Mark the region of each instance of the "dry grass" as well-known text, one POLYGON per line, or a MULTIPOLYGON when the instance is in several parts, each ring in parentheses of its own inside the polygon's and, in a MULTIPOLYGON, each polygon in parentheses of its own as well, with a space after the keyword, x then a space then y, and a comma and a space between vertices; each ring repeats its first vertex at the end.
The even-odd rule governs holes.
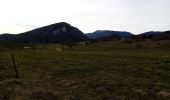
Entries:
POLYGON ((12 68, 10 54, 11 54, 9 50, 0 50, 0 100, 169 100, 170 96, 170 78, 170 54, 168 44, 162 44, 154 46, 147 41, 142 44, 144 44, 142 48, 136 48, 135 45, 137 43, 127 43, 117 41, 119 42, 111 42, 97 43, 86 46, 77 46, 72 49, 67 49, 63 52, 58 52, 55 50, 56 46, 52 45, 47 46, 45 49, 40 48, 34 49, 22 49, 24 50, 16 49, 15 52, 15 56, 19 73, 22 79, 15 79, 15 74, 12 68))

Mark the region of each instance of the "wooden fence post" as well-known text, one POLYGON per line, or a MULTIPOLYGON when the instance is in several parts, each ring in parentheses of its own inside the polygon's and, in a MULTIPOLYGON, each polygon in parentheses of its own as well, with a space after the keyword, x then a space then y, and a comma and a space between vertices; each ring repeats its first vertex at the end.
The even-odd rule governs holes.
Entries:
POLYGON ((12 51, 12 63, 16 76, 16 78, 20 78, 19 75, 16 65, 15 60, 14 53, 12 51))

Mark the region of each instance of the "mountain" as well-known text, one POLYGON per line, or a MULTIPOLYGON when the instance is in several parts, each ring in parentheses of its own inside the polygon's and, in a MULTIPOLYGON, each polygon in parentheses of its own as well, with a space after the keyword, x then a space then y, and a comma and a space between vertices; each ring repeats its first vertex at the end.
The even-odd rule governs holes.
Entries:
POLYGON ((158 40, 170 40, 170 31, 167 31, 163 32, 160 34, 155 35, 154 38, 158 40))
POLYGON ((13 39, 15 36, 14 34, 4 33, 5 34, 1 34, 0 37, 0 41, 4 41, 13 39))
POLYGON ((152 39, 161 40, 165 40, 170 39, 170 31, 165 31, 161 32, 157 31, 149 31, 151 32, 146 32, 138 35, 138 37, 144 38, 147 39, 152 39))
POLYGON ((0 35, 0 41, 10 41, 18 43, 56 43, 73 42, 77 42, 84 41, 88 40, 88 37, 82 32, 77 28, 72 26, 69 24, 65 22, 60 22, 62 23, 58 23, 46 26, 39 28, 26 32, 18 34, 13 35, 11 34, 4 34, 0 35))
POLYGON ((97 39, 110 37, 123 38, 129 38, 133 36, 133 34, 129 32, 121 31, 117 31, 103 30, 99 30, 95 31, 96 32, 85 34, 91 39, 97 39))
POLYGON ((146 32, 138 35, 143 35, 148 36, 161 34, 163 32, 155 31, 148 31, 150 32, 146 32))

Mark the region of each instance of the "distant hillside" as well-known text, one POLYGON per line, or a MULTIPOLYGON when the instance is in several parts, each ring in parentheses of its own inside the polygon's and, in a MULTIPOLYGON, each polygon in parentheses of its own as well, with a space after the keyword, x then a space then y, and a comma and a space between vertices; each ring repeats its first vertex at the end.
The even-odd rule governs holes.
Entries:
POLYGON ((170 40, 170 31, 164 31, 166 32, 162 32, 162 34, 159 34, 154 37, 155 39, 162 40, 170 40))
POLYGON ((160 31, 149 31, 151 32, 146 32, 138 35, 138 37, 140 37, 146 39, 150 39, 163 40, 167 40, 168 39, 169 41, 170 37, 170 31, 158 32, 160 31))
POLYGON ((91 39, 95 39, 106 38, 110 37, 121 38, 129 38, 133 36, 133 34, 129 32, 120 31, 116 31, 104 30, 97 30, 99 31, 94 31, 96 32, 85 34, 91 39))
POLYGON ((153 35, 157 35, 162 33, 163 32, 155 31, 148 31, 150 32, 146 32, 139 35, 147 35, 145 36, 153 35))
POLYGON ((10 41, 18 43, 60 43, 72 41, 73 42, 77 42, 84 41, 88 40, 88 37, 82 32, 77 28, 70 25, 70 24, 63 22, 59 23, 58 23, 46 26, 39 28, 26 32, 19 34, 14 35, 10 34, 4 34, 0 35, 0 41, 10 41))
POLYGON ((13 39, 14 37, 15 39, 15 35, 14 34, 4 33, 5 34, 1 34, 0 37, 0 41, 4 41, 13 39))

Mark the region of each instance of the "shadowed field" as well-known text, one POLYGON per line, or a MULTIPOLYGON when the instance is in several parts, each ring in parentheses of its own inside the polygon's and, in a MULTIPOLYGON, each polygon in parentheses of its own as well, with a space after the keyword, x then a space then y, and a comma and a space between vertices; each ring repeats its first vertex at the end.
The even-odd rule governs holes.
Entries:
POLYGON ((0 100, 169 100, 170 98, 170 42, 164 43, 164 42, 158 45, 154 42, 130 43, 123 42, 117 41, 119 42, 112 42, 96 43, 88 45, 80 46, 76 46, 71 49, 66 48, 66 50, 62 52, 58 52, 55 45, 50 45, 45 48, 39 47, 32 49, 14 49, 16 65, 18 69, 19 73, 20 79, 15 79, 15 73, 12 66, 11 57, 11 50, 3 49, 0 50, 0 100))

